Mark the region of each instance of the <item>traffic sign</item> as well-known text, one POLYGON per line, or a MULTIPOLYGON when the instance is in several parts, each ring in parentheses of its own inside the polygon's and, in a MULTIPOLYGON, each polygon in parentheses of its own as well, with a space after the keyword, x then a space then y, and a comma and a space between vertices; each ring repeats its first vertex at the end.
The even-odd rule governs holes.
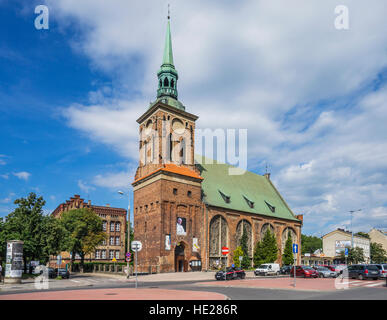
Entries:
POLYGON ((239 256, 239 261, 241 262, 243 260, 243 256, 239 256))
POLYGON ((126 259, 126 262, 130 262, 131 258, 130 257, 126 257, 125 261, 126 259))
POLYGON ((298 244, 293 244, 293 253, 298 253, 298 244))
POLYGON ((112 262, 116 262, 117 261, 115 257, 114 259, 113 257, 112 262))
POLYGON ((132 241, 131 246, 132 250, 135 251, 141 251, 142 247, 142 243, 139 241, 132 241))
POLYGON ((63 256, 59 255, 57 257, 57 265, 61 265, 62 261, 62 257, 63 256))
POLYGON ((345 257, 348 257, 349 251, 349 249, 347 248, 345 248, 345 257))
POLYGON ((131 257, 131 253, 129 251, 127 254, 126 252, 126 257, 130 258, 131 257))
POLYGON ((229 248, 227 247, 222 247, 222 253, 223 255, 227 255, 229 252, 229 248))

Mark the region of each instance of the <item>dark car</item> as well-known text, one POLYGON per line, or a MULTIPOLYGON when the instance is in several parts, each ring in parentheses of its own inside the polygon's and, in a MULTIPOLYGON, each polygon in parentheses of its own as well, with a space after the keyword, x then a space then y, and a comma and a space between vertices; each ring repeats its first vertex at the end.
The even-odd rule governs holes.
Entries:
MULTIPOLYGON (((54 268, 49 268, 51 267, 47 268, 48 277, 51 278, 51 279, 56 277, 56 275, 57 277, 56 272, 54 268)), ((39 272, 42 273, 43 273, 43 271, 39 272)))
POLYGON ((238 279, 236 278, 244 279, 245 277, 245 272, 243 269, 239 268, 236 268, 230 267, 225 270, 221 270, 216 273, 215 275, 215 279, 218 280, 229 280, 238 279))
MULTIPOLYGON (((318 272, 314 269, 308 266, 300 265, 302 266, 296 266, 296 277, 313 278, 317 278, 318 276, 318 272)), ((293 275, 294 275, 294 266, 291 270, 290 274, 293 275)))
POLYGON ((280 274, 289 274, 292 268, 292 266, 288 265, 286 265, 280 268, 280 274))
POLYGON ((349 278, 356 278, 360 280, 372 278, 372 279, 377 280, 380 276, 380 272, 377 266, 373 265, 370 265, 365 264, 361 265, 352 265, 347 268, 349 278))
POLYGON ((63 268, 61 268, 57 269, 59 268, 55 269, 56 276, 61 276, 63 278, 69 279, 70 275, 70 272, 67 270, 63 268))
POLYGON ((241 268, 235 268, 234 270, 235 274, 236 272, 237 278, 244 279, 245 279, 246 275, 245 271, 241 268))

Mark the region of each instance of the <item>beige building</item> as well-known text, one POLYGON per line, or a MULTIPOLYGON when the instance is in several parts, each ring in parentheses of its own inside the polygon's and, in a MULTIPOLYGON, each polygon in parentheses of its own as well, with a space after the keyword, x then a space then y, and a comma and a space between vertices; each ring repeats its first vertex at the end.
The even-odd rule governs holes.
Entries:
MULTIPOLYGON (((88 208, 94 211, 103 221, 103 229, 107 234, 107 239, 98 247, 94 253, 85 256, 85 262, 110 262, 114 257, 117 262, 125 262, 125 234, 127 226, 127 213, 126 209, 110 207, 110 205, 102 206, 93 205, 90 200, 86 203, 79 195, 75 195, 64 203, 60 204, 52 213, 53 217, 60 218, 63 212, 66 212, 73 209, 88 208)), ((61 267, 63 267, 70 262, 71 257, 69 252, 62 252, 61 255, 63 259, 61 267)), ((56 257, 51 257, 50 265, 56 265, 56 257)), ((75 255, 75 261, 80 261, 80 255, 75 255)))
POLYGON ((376 243, 378 243, 382 245, 383 249, 387 251, 387 232, 373 228, 368 234, 370 237, 371 242, 376 243))
MULTIPOLYGON (((327 234, 322 237, 323 241, 323 251, 326 256, 331 257, 339 257, 341 254, 341 252, 344 252, 345 248, 350 248, 352 245, 352 236, 351 232, 346 231, 342 229, 337 229, 327 234)), ((369 263, 370 259, 370 240, 366 238, 357 235, 353 235, 353 245, 355 248, 358 247, 363 249, 365 259, 364 263, 369 263)))

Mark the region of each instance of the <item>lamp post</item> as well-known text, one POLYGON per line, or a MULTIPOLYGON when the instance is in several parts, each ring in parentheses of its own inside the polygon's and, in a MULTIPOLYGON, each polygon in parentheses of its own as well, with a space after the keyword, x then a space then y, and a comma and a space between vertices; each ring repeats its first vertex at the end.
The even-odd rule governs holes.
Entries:
POLYGON ((354 246, 353 239, 353 234, 352 221, 353 213, 356 212, 360 211, 363 209, 359 209, 357 210, 353 210, 349 211, 351 215, 351 246, 352 250, 354 246))
MULTIPOLYGON (((130 247, 130 195, 128 191, 128 220, 127 235, 128 233, 127 240, 127 250, 129 253, 130 247)), ((130 262, 128 260, 127 263, 127 279, 128 279, 130 274, 129 269, 130 262)), ((119 190, 118 193, 122 195, 126 195, 125 194, 124 192, 119 190)))

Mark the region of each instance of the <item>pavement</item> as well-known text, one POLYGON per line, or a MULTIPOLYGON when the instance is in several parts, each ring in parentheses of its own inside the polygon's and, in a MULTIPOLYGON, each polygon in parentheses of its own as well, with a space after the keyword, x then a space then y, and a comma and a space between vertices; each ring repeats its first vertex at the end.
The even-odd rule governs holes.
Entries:
POLYGON ((112 289, 92 289, 40 292, 12 294, 8 295, 1 295, 0 300, 228 300, 227 296, 223 294, 214 292, 192 291, 174 290, 154 288, 135 289, 131 288, 116 288, 112 289))

